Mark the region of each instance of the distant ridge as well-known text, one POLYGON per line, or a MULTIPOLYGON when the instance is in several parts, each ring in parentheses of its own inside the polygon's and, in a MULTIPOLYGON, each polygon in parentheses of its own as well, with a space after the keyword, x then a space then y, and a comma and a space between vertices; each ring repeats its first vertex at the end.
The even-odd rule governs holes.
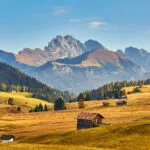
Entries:
MULTIPOLYGON (((67 93, 68 92, 63 92, 46 85, 47 84, 44 84, 34 78, 27 75, 21 72, 17 69, 10 66, 4 63, 0 62, 0 85, 3 84, 6 84, 7 86, 6 91, 9 91, 9 93, 11 89, 11 85, 13 87, 14 86, 18 87, 19 92, 20 91, 25 91, 32 92, 34 95, 36 97, 47 101, 50 100, 52 101, 56 99, 55 98, 59 96, 63 96, 66 100, 71 100, 71 94, 67 93), (50 98, 51 96, 51 99, 48 99, 48 94, 50 98)), ((4 89, 1 89, 1 85, 0 87, 0 91, 4 89)))

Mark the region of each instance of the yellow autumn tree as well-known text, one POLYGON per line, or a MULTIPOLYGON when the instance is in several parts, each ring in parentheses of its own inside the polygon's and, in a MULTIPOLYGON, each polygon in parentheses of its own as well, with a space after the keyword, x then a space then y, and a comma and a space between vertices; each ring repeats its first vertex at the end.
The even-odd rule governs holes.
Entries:
POLYGON ((127 93, 125 89, 124 88, 122 92, 123 96, 127 96, 127 93))
POLYGON ((84 100, 82 99, 80 99, 78 103, 79 108, 85 108, 84 100))

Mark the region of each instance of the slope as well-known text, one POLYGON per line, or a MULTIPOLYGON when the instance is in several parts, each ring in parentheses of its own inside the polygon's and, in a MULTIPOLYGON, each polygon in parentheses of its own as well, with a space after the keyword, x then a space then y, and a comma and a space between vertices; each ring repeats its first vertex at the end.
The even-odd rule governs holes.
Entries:
POLYGON ((31 77, 19 71, 19 70, 12 67, 4 63, 1 63, 0 61, 0 90, 3 91, 10 92, 14 90, 18 92, 18 91, 23 92, 32 92, 34 97, 46 100, 53 100, 57 97, 59 96, 63 96, 66 100, 68 100, 72 99, 72 95, 67 92, 62 92, 56 89, 51 88, 51 87, 44 84, 40 82, 34 78, 31 77))

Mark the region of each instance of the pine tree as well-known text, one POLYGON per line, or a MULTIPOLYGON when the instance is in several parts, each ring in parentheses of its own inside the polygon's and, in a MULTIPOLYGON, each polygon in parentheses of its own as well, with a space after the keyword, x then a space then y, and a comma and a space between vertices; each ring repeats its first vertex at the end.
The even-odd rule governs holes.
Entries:
POLYGON ((34 112, 39 112, 39 109, 37 104, 34 110, 34 112))
POLYGON ((86 99, 87 101, 92 99, 90 92, 87 92, 86 97, 86 99))
POLYGON ((62 95, 60 98, 59 96, 59 98, 55 100, 54 106, 54 110, 62 110, 66 109, 65 102, 63 99, 62 95))
POLYGON ((48 111, 49 110, 47 105, 45 103, 44 110, 44 111, 48 111))
POLYGON ((38 107, 39 111, 43 111, 44 109, 43 110, 43 105, 40 103, 38 107))
POLYGON ((9 98, 8 101, 9 106, 10 105, 14 105, 14 99, 13 98, 9 98))

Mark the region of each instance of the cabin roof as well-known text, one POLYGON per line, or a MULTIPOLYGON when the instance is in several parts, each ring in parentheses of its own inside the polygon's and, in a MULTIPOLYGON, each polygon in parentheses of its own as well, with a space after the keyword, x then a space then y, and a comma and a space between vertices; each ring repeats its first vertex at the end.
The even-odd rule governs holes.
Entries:
POLYGON ((97 113, 88 113, 82 112, 78 115, 77 119, 88 120, 92 120, 97 116, 102 117, 100 118, 104 118, 101 114, 97 113))
POLYGON ((1 140, 9 140, 13 138, 15 138, 15 136, 13 135, 2 135, 1 138, 1 140))

